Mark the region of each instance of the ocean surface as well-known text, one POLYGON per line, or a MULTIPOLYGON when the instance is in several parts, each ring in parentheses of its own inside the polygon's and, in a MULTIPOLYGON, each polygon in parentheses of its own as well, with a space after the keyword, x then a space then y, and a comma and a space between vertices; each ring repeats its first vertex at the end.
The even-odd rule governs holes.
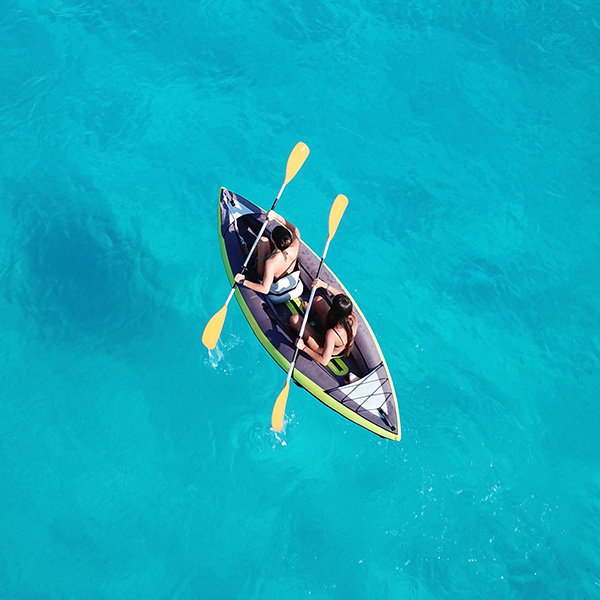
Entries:
POLYGON ((600 8, 596 0, 450 2, 370 0, 316 1, 3 0, 0 16, 0 594, 1 600, 377 599, 590 599, 600 597, 600 8), (286 377, 252 333, 236 302, 232 301, 218 346, 209 353, 200 342, 205 323, 224 303, 229 290, 217 243, 218 188, 223 185, 268 209, 283 182, 288 154, 299 140, 310 146, 310 157, 279 200, 278 210, 301 229, 303 239, 320 254, 326 240, 328 211, 337 193, 350 201, 326 260, 354 296, 379 340, 395 382, 402 423, 401 442, 383 440, 334 413, 301 389, 292 385, 282 434, 270 429, 271 409, 286 377))

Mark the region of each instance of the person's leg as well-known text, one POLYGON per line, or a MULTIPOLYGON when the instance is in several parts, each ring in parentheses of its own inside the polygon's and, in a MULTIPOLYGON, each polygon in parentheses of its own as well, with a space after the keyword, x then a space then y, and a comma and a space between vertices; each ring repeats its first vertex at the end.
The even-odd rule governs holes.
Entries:
POLYGON ((262 280, 264 273, 264 264, 266 259, 270 253, 271 250, 270 245, 270 240, 266 236, 262 236, 259 241, 257 248, 257 275, 260 280, 262 280))
POLYGON ((314 310, 319 320, 323 324, 325 324, 326 318, 330 308, 326 301, 323 297, 319 295, 315 295, 311 309, 311 314, 314 310))
MULTIPOLYGON (((312 349, 316 351, 320 348, 320 346, 323 341, 323 336, 314 327, 307 323, 304 330, 303 338, 305 343, 312 349)), ((290 324, 298 333, 302 325, 303 316, 294 313, 290 318, 290 324)))

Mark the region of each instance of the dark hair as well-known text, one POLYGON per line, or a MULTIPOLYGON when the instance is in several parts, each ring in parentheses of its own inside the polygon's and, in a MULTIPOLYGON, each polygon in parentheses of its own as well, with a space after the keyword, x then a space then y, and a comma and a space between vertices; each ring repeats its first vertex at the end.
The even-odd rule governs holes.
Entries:
POLYGON ((277 248, 282 251, 287 249, 291 245, 292 241, 292 236, 290 231, 285 227, 281 225, 277 225, 273 230, 271 236, 274 243, 277 248))
POLYGON ((353 307, 352 302, 348 296, 344 294, 338 294, 333 298, 332 305, 326 317, 326 329, 332 329, 341 324, 344 328, 347 335, 347 342, 344 351, 344 356, 349 356, 354 342, 354 337, 351 323, 349 318, 353 311, 353 307))

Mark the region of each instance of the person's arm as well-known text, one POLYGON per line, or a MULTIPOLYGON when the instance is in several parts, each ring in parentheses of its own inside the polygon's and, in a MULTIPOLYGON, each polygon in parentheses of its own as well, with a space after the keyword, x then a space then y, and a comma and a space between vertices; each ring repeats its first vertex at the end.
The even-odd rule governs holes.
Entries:
POLYGON ((236 274, 235 281, 241 286, 246 287, 256 292, 263 294, 267 294, 269 293, 274 280, 274 260, 266 260, 262 283, 257 283, 250 281, 241 273, 236 274))
POLYGON ((267 214, 268 220, 276 220, 290 230, 294 239, 296 240, 300 240, 300 233, 297 227, 280 215, 276 213, 271 209, 267 214))
POLYGON ((310 347, 301 339, 297 340, 296 345, 299 349, 299 350, 304 352, 314 360, 323 366, 327 366, 331 359, 335 343, 334 333, 331 329, 326 332, 324 348, 319 347, 317 351, 310 347))
POLYGON ((330 293, 334 297, 338 295, 343 293, 342 291, 318 278, 313 281, 312 286, 317 288, 321 288, 330 293))

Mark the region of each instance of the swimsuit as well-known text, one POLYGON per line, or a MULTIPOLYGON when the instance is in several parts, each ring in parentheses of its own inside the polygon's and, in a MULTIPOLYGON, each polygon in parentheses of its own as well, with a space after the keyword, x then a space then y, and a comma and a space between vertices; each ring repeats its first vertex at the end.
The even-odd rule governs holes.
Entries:
POLYGON ((346 349, 347 344, 344 344, 343 340, 337 329, 333 328, 333 330, 342 342, 343 345, 341 349, 336 351, 337 347, 335 344, 332 353, 332 358, 337 358, 343 356, 344 353, 346 349))
MULTIPOLYGON (((342 348, 337 350, 338 346, 334 344, 334 348, 332 352, 332 358, 338 358, 343 357, 344 353, 347 348, 348 344, 347 340, 344 344, 343 338, 338 331, 334 326, 333 330, 339 338, 342 343, 342 348)), ((352 315, 353 319, 357 319, 353 311, 352 315)))

